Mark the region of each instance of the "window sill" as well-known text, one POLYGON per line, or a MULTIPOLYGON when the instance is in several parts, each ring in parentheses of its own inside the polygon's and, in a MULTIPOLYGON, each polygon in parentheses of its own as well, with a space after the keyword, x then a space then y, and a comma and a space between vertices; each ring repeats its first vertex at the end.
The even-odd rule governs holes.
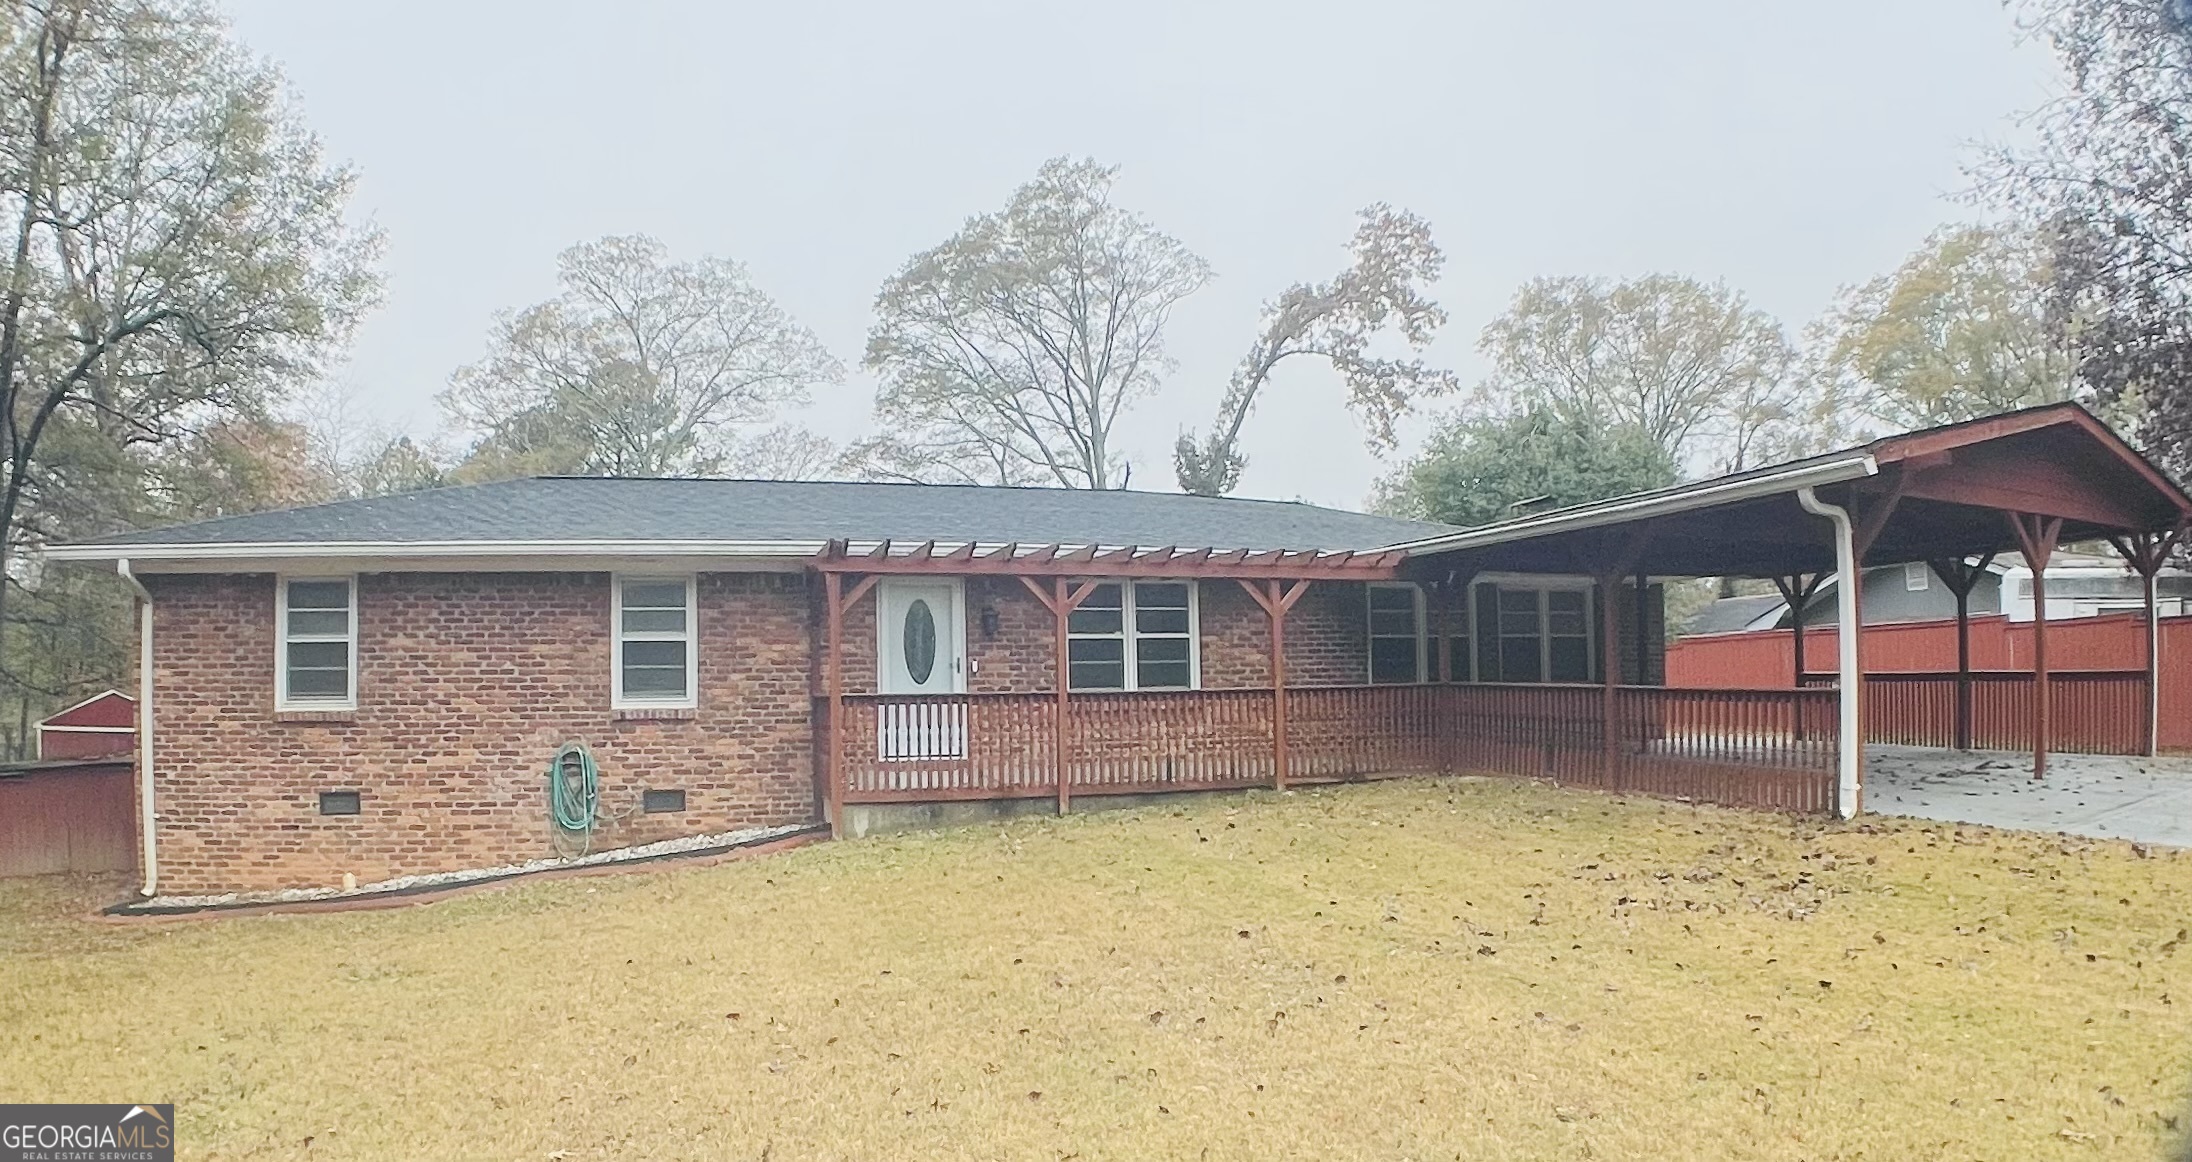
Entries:
POLYGON ((698 714, 697 707, 665 707, 631 706, 614 708, 611 713, 613 721, 644 721, 655 720, 680 721, 697 719, 698 714))
POLYGON ((277 710, 275 716, 277 723, 347 723, 355 720, 356 712, 354 708, 323 708, 315 709, 293 708, 277 710))

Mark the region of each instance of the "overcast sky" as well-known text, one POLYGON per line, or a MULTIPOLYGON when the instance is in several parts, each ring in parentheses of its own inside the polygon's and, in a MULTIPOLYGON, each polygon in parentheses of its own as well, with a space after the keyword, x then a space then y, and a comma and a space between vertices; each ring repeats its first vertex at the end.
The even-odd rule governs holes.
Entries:
MULTIPOLYGON (((2051 84, 2049 61, 1994 0, 1329 3, 782 3, 381 0, 368 4, 227 0, 241 40, 283 66, 308 123, 362 176, 356 207, 387 232, 386 297, 339 374, 375 418, 423 434, 440 423, 433 399, 453 369, 480 356, 492 314, 553 295, 553 255, 573 242, 619 232, 657 235, 679 256, 729 256, 849 364, 857 364, 878 286, 908 255, 944 240, 968 215, 996 208, 1047 156, 1084 154, 1124 168, 1114 196, 1210 260, 1219 278, 1177 311, 1169 335, 1178 370, 1122 423, 1136 487, 1173 488, 1168 449, 1181 425, 1205 427, 1230 370, 1253 337, 1260 304, 1288 284, 1337 272, 1357 208, 1384 199, 1428 217, 1449 259, 1438 297, 1453 317, 1431 357, 1476 378, 1475 337, 1522 281, 1537 275, 1674 272, 1728 281, 1795 331, 1846 285, 1893 267, 1933 226, 1975 215, 1958 201, 1973 143, 2005 139, 2051 84)), ((1280 376, 1247 428, 1244 493, 1358 507, 1384 465, 1367 453, 1328 370, 1303 364, 1280 376)), ((796 417, 838 438, 864 432, 874 382, 859 374, 796 417)))

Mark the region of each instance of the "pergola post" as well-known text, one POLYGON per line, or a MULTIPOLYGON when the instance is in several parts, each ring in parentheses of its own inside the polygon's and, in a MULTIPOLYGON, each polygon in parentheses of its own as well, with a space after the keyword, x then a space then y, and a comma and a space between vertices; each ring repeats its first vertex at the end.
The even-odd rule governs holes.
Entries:
POLYGON ((2158 618, 2157 575, 2171 553, 2192 530, 2192 526, 2181 526, 2166 533, 2141 532, 2110 539, 2129 566, 2141 577, 2145 627, 2145 656, 2144 753, 2149 756, 2158 755, 2160 632, 2158 618))
POLYGON ((843 770, 843 695, 842 628, 845 613, 877 585, 879 577, 872 575, 860 578, 848 592, 843 587, 843 573, 832 570, 823 573, 825 596, 825 645, 823 661, 826 709, 824 777, 824 810, 833 838, 842 838, 845 788, 843 770))
POLYGON ((1267 580, 1261 590, 1249 580, 1242 579, 1237 582, 1266 613, 1270 628, 1271 670, 1274 696, 1273 707, 1274 789, 1286 791, 1289 773, 1288 708, 1284 645, 1284 629, 1287 614, 1305 592, 1310 582, 1306 579, 1298 580, 1283 589, 1278 580, 1267 580))
POLYGON ((1594 581, 1597 588, 1599 615, 1599 663, 1601 683, 1601 749, 1602 781, 1610 790, 1621 790, 1618 736, 1620 667, 1617 594, 1621 580, 1639 565, 1653 527, 1648 520, 1630 527, 1618 540, 1605 542, 1594 581))
POLYGON ((2034 781, 2044 779, 2051 738, 2051 703, 2047 651, 2046 570, 2060 534, 2062 518, 2012 512, 2005 512, 2032 576, 2033 624, 2033 667, 2034 781))
POLYGON ((1627 569, 1603 574, 1595 580, 1599 593, 1602 742, 1601 748, 1602 780, 1606 786, 1616 791, 1620 790, 1620 768, 1618 748, 1620 657, 1617 599, 1618 587, 1627 569))
POLYGON ((1033 577, 1023 574, 1019 578, 1024 587, 1054 615, 1055 696, 1053 714, 1054 780, 1058 815, 1069 813, 1071 804, 1069 749, 1068 739, 1070 680, 1070 662, 1069 617, 1094 591, 1098 583, 1091 580, 1069 589, 1067 579, 1055 576, 1048 591, 1033 577))
POLYGON ((825 597, 825 646, 823 662, 826 705, 824 779, 824 812, 833 839, 842 837, 842 757, 843 749, 841 648, 842 636, 842 616, 841 611, 842 575, 834 571, 823 574, 825 597))
POLYGON ((1969 597, 1993 561, 1996 552, 1990 550, 1973 564, 1958 558, 1938 558, 1929 560, 1928 567, 1949 588, 1956 600, 1957 616, 1957 670, 1955 694, 1954 747, 1959 750, 1971 750, 1973 733, 1973 692, 1970 654, 1969 597))

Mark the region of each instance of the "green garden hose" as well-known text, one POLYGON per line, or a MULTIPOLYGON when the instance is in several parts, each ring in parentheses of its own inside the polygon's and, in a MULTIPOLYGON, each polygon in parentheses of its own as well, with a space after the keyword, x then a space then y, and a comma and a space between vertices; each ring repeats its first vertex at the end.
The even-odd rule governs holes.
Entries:
POLYGON ((570 742, 558 749, 546 773, 552 820, 559 834, 577 834, 583 836, 588 846, 599 814, 599 770, 593 755, 583 743, 570 742))

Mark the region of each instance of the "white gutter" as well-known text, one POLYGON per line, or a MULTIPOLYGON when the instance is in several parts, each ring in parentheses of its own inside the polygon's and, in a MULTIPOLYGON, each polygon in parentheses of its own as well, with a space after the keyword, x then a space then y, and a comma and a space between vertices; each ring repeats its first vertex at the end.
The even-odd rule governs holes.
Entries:
MULTIPOLYGON (((1850 819, 1862 811, 1862 739, 1859 714, 1861 683, 1858 653, 1859 612, 1857 584, 1837 584, 1838 698, 1838 775, 1837 816, 1850 819)), ((1827 518, 1833 523, 1838 579, 1855 577, 1854 529, 1847 509, 1820 501, 1813 488, 1807 486, 1797 490, 1798 501, 1806 511, 1827 518)))
POLYGON ((127 557, 116 560, 117 573, 135 591, 139 604, 139 697, 137 702, 138 728, 137 742, 140 822, 142 833, 142 896, 149 898, 156 894, 158 874, 153 755, 153 691, 154 687, 153 602, 151 594, 133 573, 127 557))
POLYGON ((1382 551, 1406 551, 1410 556, 1494 545, 1691 511, 1877 475, 1877 461, 1868 453, 1744 478, 1598 503, 1385 547, 1382 551))

